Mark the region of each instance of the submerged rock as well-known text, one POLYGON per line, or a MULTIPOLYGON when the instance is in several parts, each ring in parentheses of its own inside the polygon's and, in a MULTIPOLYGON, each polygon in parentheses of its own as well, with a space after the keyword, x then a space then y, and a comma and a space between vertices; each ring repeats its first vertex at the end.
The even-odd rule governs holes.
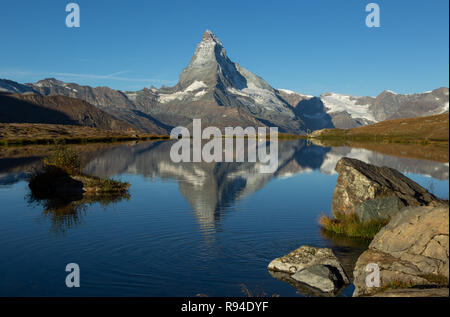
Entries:
POLYGON ((337 213, 346 214, 356 214, 363 221, 374 219, 384 219, 392 217, 402 209, 408 206, 436 206, 444 204, 444 202, 430 193, 424 188, 394 169, 386 167, 379 167, 365 163, 356 159, 346 158, 342 158, 338 162, 335 168, 339 175, 333 196, 332 209, 335 216, 337 213))
POLYGON ((291 274, 269 270, 269 273, 272 277, 289 284, 299 292, 302 296, 309 297, 332 297, 336 296, 339 292, 329 293, 331 292, 323 292, 317 288, 313 287, 301 282, 299 282, 293 279, 291 274))
POLYGON ((392 218, 388 225, 381 229, 369 246, 369 249, 360 256, 353 272, 355 289, 354 296, 369 295, 375 293, 380 289, 385 289, 393 286, 397 287, 432 286, 448 286, 449 272, 449 206, 440 206, 436 207, 410 207, 405 209, 392 218), (367 273, 366 266, 371 263, 377 264, 380 270, 380 288, 367 286, 366 281, 367 273))
POLYGON ((345 283, 339 271, 335 267, 324 265, 314 265, 296 272, 292 277, 293 279, 297 281, 318 289, 323 292, 328 293, 333 293, 339 290, 345 283))
POLYGON ((293 279, 311 286, 325 292, 333 292, 337 290, 342 286, 351 283, 341 264, 330 248, 319 248, 308 246, 303 246, 286 255, 271 261, 268 266, 269 270, 291 274, 293 279))

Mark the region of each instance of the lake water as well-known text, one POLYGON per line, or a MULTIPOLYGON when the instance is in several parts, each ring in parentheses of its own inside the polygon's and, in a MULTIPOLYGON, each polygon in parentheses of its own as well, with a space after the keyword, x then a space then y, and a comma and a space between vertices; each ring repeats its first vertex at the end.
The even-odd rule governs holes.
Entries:
MULTIPOLYGON (((297 140, 279 142, 279 167, 274 174, 260 174, 254 163, 172 163, 169 154, 171 142, 87 146, 83 153, 86 164, 84 171, 89 174, 123 180, 131 184, 129 197, 118 201, 49 203, 32 201, 27 181, 27 172, 39 165, 40 154, 15 152, 8 157, 3 156, 0 161, 0 296, 194 296, 201 294, 212 296, 246 296, 245 289, 255 295, 310 296, 310 292, 271 276, 266 267, 271 260, 303 245, 332 248, 350 272, 354 262, 365 246, 362 242, 330 238, 321 233, 317 221, 322 212, 329 215, 333 191, 337 178, 334 168, 338 159, 344 156, 357 158, 369 163, 394 167, 440 197, 448 198, 449 165, 444 163, 389 156, 361 149, 342 147, 333 148, 316 146, 297 140), (68 289, 65 284, 67 263, 78 263, 81 271, 81 287, 68 289)), ((350 286, 341 292, 340 296, 351 296, 354 287, 350 286)))

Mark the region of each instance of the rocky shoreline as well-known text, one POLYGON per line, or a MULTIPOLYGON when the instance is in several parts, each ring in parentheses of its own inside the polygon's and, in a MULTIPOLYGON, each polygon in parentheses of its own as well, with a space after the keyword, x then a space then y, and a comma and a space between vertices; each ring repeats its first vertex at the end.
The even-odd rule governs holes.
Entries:
MULTIPOLYGON (((374 237, 367 249, 359 257, 353 270, 354 296, 399 297, 449 297, 449 208, 448 201, 441 200, 413 181, 394 169, 367 164, 355 159, 343 158, 337 163, 336 170, 339 174, 333 197, 332 210, 334 215, 356 215, 363 223, 380 219, 386 220, 386 224, 374 237)), ((331 249, 304 246, 270 262, 268 268, 273 276, 284 274, 280 279, 285 280, 293 285, 300 284, 313 291, 313 296, 336 296, 350 281, 342 265, 331 249)))

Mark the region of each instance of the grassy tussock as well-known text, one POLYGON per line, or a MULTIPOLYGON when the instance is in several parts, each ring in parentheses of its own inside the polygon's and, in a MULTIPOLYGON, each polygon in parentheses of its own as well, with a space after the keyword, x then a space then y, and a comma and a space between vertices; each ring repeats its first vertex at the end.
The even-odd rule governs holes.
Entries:
POLYGON ((131 185, 126 182, 122 182, 110 179, 105 179, 83 174, 81 171, 82 167, 80 155, 73 149, 61 145, 55 148, 48 156, 43 159, 44 167, 43 171, 33 176, 30 181, 30 186, 38 190, 44 188, 50 188, 55 179, 70 181, 71 178, 82 183, 85 191, 89 193, 115 193, 119 194, 126 193, 131 185))
POLYGON ((78 153, 73 150, 74 149, 67 148, 63 146, 58 146, 46 157, 42 160, 45 166, 50 166, 58 168, 70 174, 79 174, 81 169, 81 161, 78 153))
POLYGON ((352 214, 336 213, 334 219, 333 219, 325 215, 320 216, 319 223, 323 229, 334 234, 340 235, 352 238, 373 239, 376 234, 388 223, 390 219, 376 219, 368 221, 362 222, 356 214, 352 214))
POLYGON ((105 179, 89 176, 84 175, 81 177, 83 180, 84 185, 85 183, 85 188, 88 192, 92 191, 98 193, 122 193, 127 192, 130 186, 129 182, 122 182, 110 179, 105 179))

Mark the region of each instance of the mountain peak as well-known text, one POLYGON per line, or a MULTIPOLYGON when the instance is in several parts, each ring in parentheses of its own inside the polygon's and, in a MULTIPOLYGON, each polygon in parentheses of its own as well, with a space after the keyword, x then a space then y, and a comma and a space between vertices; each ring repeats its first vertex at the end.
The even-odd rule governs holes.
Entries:
POLYGON ((210 30, 207 30, 203 33, 202 38, 202 42, 206 42, 211 41, 216 43, 222 46, 222 44, 218 37, 210 30))
POLYGON ((194 54, 188 66, 181 72, 178 88, 185 89, 196 81, 205 83, 208 87, 212 87, 216 86, 218 73, 233 71, 235 72, 235 65, 230 61, 226 55, 226 52, 221 42, 215 34, 211 30, 206 30, 202 36, 202 41, 197 46, 194 54))

